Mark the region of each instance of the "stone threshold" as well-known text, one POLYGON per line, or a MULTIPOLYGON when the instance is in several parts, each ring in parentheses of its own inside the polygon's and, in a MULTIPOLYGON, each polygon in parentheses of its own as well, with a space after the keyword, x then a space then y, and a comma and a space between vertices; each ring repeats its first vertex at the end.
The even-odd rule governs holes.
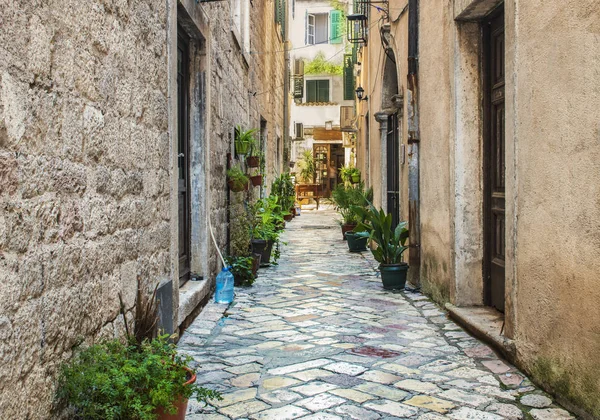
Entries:
POLYGON ((480 306, 474 307, 457 307, 447 302, 445 307, 448 311, 451 318, 475 336, 488 344, 508 360, 514 362, 516 358, 516 346, 514 340, 507 338, 501 334, 504 321, 504 315, 493 308, 480 306))
POLYGON ((186 327, 185 323, 191 315, 197 314, 201 309, 200 305, 207 303, 204 302, 210 291, 211 285, 209 281, 205 279, 198 281, 191 280, 186 282, 184 286, 179 291, 178 325, 180 332, 186 327))

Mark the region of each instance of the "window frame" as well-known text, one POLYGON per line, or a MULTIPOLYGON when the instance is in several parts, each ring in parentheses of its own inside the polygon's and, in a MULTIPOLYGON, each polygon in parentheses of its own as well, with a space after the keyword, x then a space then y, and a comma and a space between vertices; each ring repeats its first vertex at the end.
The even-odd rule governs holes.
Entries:
POLYGON ((332 95, 332 82, 331 78, 325 77, 326 78, 320 77, 322 78, 316 78, 305 80, 305 84, 304 103, 331 103, 332 95), (319 89, 318 82, 327 82, 327 100, 323 101, 319 100, 319 89), (316 92, 316 97, 314 101, 309 101, 309 91, 308 87, 311 82, 317 83, 316 92))

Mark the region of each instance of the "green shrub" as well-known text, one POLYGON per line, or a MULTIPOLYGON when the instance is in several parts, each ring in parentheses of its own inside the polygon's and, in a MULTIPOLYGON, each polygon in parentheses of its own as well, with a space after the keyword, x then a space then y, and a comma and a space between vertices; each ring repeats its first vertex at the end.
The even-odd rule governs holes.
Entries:
POLYGON ((168 335, 158 337, 151 341, 145 340, 140 346, 134 343, 126 344, 112 340, 93 345, 77 352, 73 359, 62 367, 57 388, 57 407, 64 409, 75 419, 156 420, 156 408, 163 407, 168 413, 175 413, 176 409, 174 403, 180 396, 186 399, 196 394, 198 400, 204 402, 210 399, 221 399, 220 394, 193 384, 184 387, 189 375, 183 367, 189 364, 191 357, 177 354, 176 347, 168 341, 168 335))
POLYGON ((226 257, 226 261, 227 265, 231 267, 231 271, 234 277, 234 282, 235 286, 239 286, 246 287, 252 286, 255 280, 252 270, 253 266, 253 257, 237 256, 230 256, 226 257))

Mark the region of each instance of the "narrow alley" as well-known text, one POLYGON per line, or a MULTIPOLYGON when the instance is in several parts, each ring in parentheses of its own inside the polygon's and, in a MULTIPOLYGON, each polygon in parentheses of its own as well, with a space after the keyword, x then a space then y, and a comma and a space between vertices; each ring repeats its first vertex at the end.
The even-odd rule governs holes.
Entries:
POLYGON ((231 306, 210 303, 185 333, 179 343, 180 352, 192 355, 198 375, 198 384, 222 392, 223 400, 206 407, 190 400, 187 419, 356 419, 360 420, 409 418, 422 420, 449 419, 513 419, 530 418, 542 420, 575 418, 556 404, 513 367, 498 358, 491 349, 466 333, 423 295, 413 292, 394 293, 383 290, 370 253, 351 254, 342 240, 333 210, 306 212, 289 224, 284 235, 280 264, 263 270, 253 288, 236 288, 236 298, 231 306))

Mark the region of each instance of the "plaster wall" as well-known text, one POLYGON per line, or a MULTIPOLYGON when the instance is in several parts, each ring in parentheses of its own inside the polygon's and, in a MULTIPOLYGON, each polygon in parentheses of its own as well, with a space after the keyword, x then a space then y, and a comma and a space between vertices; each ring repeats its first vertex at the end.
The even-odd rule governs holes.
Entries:
POLYGON ((454 178, 452 174, 453 170, 454 106, 452 91, 454 84, 453 76, 454 60, 454 27, 453 14, 446 1, 435 0, 426 6, 422 5, 419 10, 419 101, 421 141, 420 146, 420 175, 421 261, 421 280, 422 288, 439 302, 450 301, 454 268, 453 259, 454 240, 453 236, 454 178))
POLYGON ((510 84, 512 88, 512 113, 507 116, 507 132, 513 146, 509 156, 515 169, 510 172, 512 184, 513 217, 507 228, 507 236, 513 227, 515 302, 515 338, 518 344, 518 357, 537 379, 595 416, 600 417, 600 366, 592 355, 600 353, 600 292, 597 286, 600 270, 600 118, 600 2, 596 0, 553 2, 534 1, 511 1, 509 6, 513 16, 512 67, 510 84))

